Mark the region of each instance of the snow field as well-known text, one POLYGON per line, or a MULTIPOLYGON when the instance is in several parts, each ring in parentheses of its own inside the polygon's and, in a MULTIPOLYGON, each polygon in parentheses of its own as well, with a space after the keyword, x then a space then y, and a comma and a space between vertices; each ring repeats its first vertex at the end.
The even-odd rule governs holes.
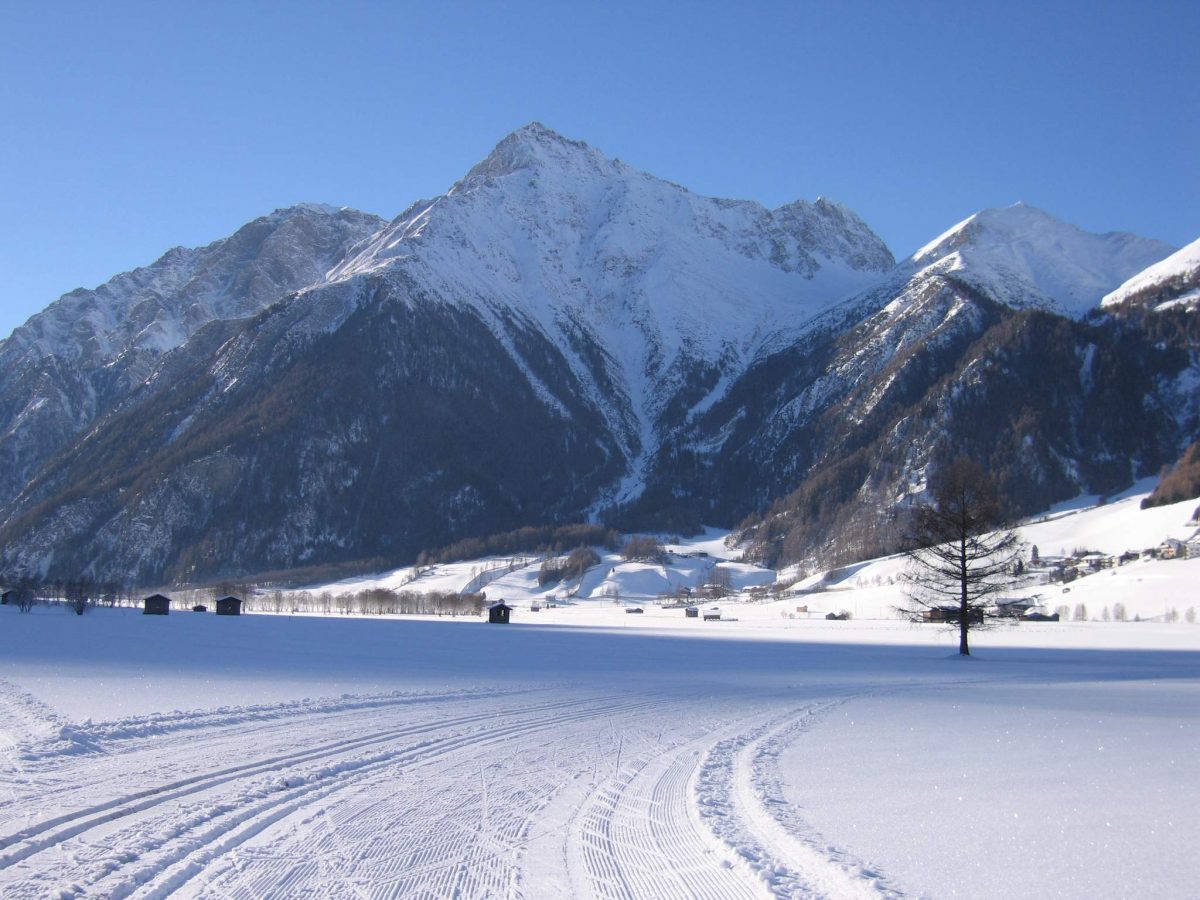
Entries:
POLYGON ((1195 795, 1200 652, 1154 650, 1153 641, 1192 628, 1150 623, 1119 627, 1145 644, 1141 649, 1044 649, 1023 625, 1000 643, 985 635, 971 661, 952 659, 943 634, 887 622, 789 622, 826 630, 778 636, 748 623, 685 623, 677 609, 630 616, 602 604, 591 626, 491 626, 481 622, 255 616, 229 621, 187 613, 161 618, 101 609, 81 618, 51 609, 0 612, 0 717, 7 739, 0 776, 0 890, 5 896, 208 897, 318 896, 706 897, 1011 896, 1036 883, 1064 896, 1122 896, 1104 885, 1144 887, 1141 896, 1187 896, 1189 886, 1166 861, 1200 825, 1188 798, 1195 795), (1121 878, 1080 880, 1078 866, 1043 869, 1079 846, 1121 868, 1121 878), (980 851, 968 870, 928 863, 956 840, 980 851), (949 781, 971 785, 978 814, 965 815, 941 795, 949 781), (661 620, 617 629, 602 617, 661 620), (1013 832, 1012 811, 1033 830, 1013 832))
MULTIPOLYGON (((717 564, 751 585, 766 571, 733 564, 718 532, 683 546, 667 567, 609 561, 585 575, 572 603, 535 613, 537 560, 438 567, 420 577, 441 591, 486 578, 489 595, 517 600, 516 625, 494 627, 476 619, 249 615, 234 619, 176 611, 166 618, 98 608, 82 618, 43 606, 26 615, 0 607, 0 892, 6 897, 554 897, 659 898, 972 896, 1189 897, 1194 887, 1181 866, 1199 829, 1200 628, 1183 621, 1097 622, 1098 605, 1122 602, 1132 615, 1193 602, 1200 560, 1140 561, 1078 579, 1064 602, 1088 604, 1090 621, 1022 624, 976 634, 972 659, 958 660, 949 630, 888 618, 899 559, 874 560, 824 576, 825 591, 767 602, 720 600, 724 620, 706 623, 637 598, 642 615, 624 612, 638 580, 702 579, 717 564), (850 622, 804 618, 795 606, 855 612, 850 622)), ((1183 506, 1141 511, 1135 497, 1095 508, 1059 509, 1023 530, 1045 555, 1080 546, 1112 553, 1191 533, 1183 506)), ((403 584, 413 572, 374 578, 403 584)))

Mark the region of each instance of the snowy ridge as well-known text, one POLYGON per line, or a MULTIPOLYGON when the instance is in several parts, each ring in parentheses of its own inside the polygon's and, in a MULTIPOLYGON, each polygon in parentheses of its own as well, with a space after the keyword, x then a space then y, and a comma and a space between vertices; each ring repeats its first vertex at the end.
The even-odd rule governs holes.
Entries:
POLYGON ((1109 291, 1137 272, 1169 255, 1174 248, 1162 242, 1125 233, 1091 234, 1020 202, 1008 207, 981 211, 953 227, 916 252, 903 266, 916 274, 952 274, 993 298, 1015 308, 1039 307, 1078 319, 1094 308, 1109 291))
MULTIPOLYGON (((794 203, 773 211, 751 202, 710 199, 637 171, 579 142, 568 140, 535 123, 510 135, 445 196, 415 205, 329 274, 333 282, 403 270, 426 296, 477 310, 505 342, 505 319, 515 316, 539 329, 553 345, 564 348, 578 382, 623 440, 629 458, 642 457, 656 446, 656 423, 690 361, 717 361, 727 373, 740 371, 771 334, 793 332, 838 301, 879 280, 893 265, 891 254, 861 220, 845 207, 827 200, 794 203), (606 384, 574 347, 581 336, 604 351, 610 384, 606 384)), ((635 461, 623 493, 636 496, 639 464, 635 461)))
POLYGON ((1155 299, 1160 304, 1192 304, 1200 301, 1200 238, 1163 260, 1149 267, 1131 278, 1103 298, 1100 305, 1107 308, 1147 295, 1166 295, 1155 299))
POLYGON ((351 245, 371 234, 384 223, 376 216, 322 204, 305 203, 282 209, 248 223, 231 236, 199 249, 172 248, 152 265, 119 275, 94 290, 72 290, 13 333, 7 344, 67 359, 94 358, 107 361, 134 347, 162 352, 183 344, 193 332, 214 319, 240 318, 257 312, 289 292, 317 283, 351 245))

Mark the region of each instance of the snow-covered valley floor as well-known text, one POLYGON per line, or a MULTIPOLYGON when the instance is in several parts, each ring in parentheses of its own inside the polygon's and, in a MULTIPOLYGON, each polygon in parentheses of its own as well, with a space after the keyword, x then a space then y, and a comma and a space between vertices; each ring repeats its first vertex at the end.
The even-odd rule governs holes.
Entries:
POLYGON ((1197 893, 1188 865, 1200 830, 1200 627, 1182 623, 1030 623, 978 637, 975 658, 957 659, 944 632, 893 622, 792 622, 773 632, 761 621, 700 623, 673 609, 628 616, 612 605, 589 610, 549 610, 539 624, 489 625, 481 621, 248 615, 233 619, 181 612, 157 618, 129 610, 95 610, 81 618, 53 608, 0 611, 0 892, 6 897, 790 897, 1189 897, 1197 893))

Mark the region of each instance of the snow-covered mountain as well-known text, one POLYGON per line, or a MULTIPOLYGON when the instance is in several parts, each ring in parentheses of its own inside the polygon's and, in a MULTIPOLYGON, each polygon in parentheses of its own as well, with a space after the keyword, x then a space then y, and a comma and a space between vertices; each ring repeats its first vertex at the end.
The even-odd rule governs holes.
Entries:
POLYGON ((1106 295, 1100 303, 1103 308, 1112 309, 1124 304, 1140 305, 1155 309, 1163 309, 1180 306, 1193 307, 1200 303, 1200 238, 1134 276, 1114 291, 1106 295))
POLYGON ((1077 318, 1092 310, 1112 287, 1171 253, 1174 248, 1162 242, 1125 233, 1092 234, 1060 221, 1038 209, 1019 203, 1009 207, 984 210, 964 220, 916 252, 904 266, 916 273, 952 275, 990 297, 1015 308, 1035 307, 1077 318))
POLYGON ((306 206, 276 213, 203 250, 175 252, 96 291, 68 295, 0 346, 10 377, 0 387, 0 452, 10 464, 0 499, 0 565, 18 571, 88 574, 141 580, 326 565, 389 565, 463 536, 601 515, 629 527, 685 528, 700 521, 731 524, 784 498, 756 535, 778 558, 803 559, 836 545, 843 554, 878 549, 894 509, 922 490, 925 472, 956 444, 971 445, 1008 474, 1017 505, 1045 505, 1084 486, 1099 490, 1176 456, 1190 425, 1169 409, 1179 396, 1181 361, 1175 347, 1140 337, 1133 321, 1092 325, 1074 318, 1171 247, 1126 235, 1090 236, 1026 206, 980 212, 897 267, 886 247, 854 213, 826 199, 780 207, 701 197, 533 124, 514 132, 443 196, 418 203, 390 223, 353 211, 306 206))
MULTIPOLYGON (((639 494, 642 459, 656 446, 673 402, 708 403, 753 359, 767 340, 793 335, 829 307, 883 277, 895 263, 886 246, 851 210, 829 200, 799 201, 771 211, 754 202, 711 199, 646 174, 534 123, 508 136, 442 198, 416 204, 330 273, 332 282, 373 277, 410 279, 425 295, 480 317, 501 341, 511 345, 510 322, 515 320, 559 349, 586 401, 603 415, 632 467, 607 499, 622 500, 639 494), (713 386, 694 398, 698 376, 713 386)), ((542 398, 553 395, 519 351, 512 353, 542 398)))
MULTIPOLYGON (((826 564, 894 550, 904 509, 925 491, 928 471, 964 451, 990 466, 1017 514, 1084 491, 1104 493, 1126 486, 1136 475, 1154 473, 1200 426, 1200 407, 1193 388, 1200 380, 1193 328, 1146 330, 1130 319, 1090 324, 1081 320, 1111 287, 1140 267, 1171 252, 1170 246, 1129 235, 1091 235, 1020 204, 971 216, 900 264, 887 280, 837 307, 791 346, 761 360, 697 425, 692 444, 710 448, 713 469, 745 472, 744 480, 721 480, 714 491, 692 482, 685 493, 705 493, 714 513, 754 510, 747 533, 753 555, 764 560, 826 564)), ((653 480, 652 494, 679 493, 676 461, 663 460, 663 487, 653 480)))
POLYGON ((229 237, 198 249, 173 248, 151 265, 118 276, 94 290, 79 289, 63 296, 0 342, 0 503, 11 499, 37 470, 105 413, 119 405, 150 376, 162 355, 185 344, 196 332, 214 321, 236 320, 256 314, 289 293, 320 282, 349 249, 384 225, 382 219, 352 210, 307 204, 280 210, 250 222, 229 237))

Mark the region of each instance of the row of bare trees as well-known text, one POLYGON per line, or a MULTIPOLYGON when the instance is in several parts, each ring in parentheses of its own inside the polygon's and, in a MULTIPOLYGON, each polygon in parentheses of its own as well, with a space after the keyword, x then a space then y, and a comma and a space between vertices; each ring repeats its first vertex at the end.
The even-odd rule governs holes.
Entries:
POLYGON ((478 615, 483 611, 486 601, 484 593, 422 592, 371 588, 353 592, 311 591, 286 592, 279 590, 264 592, 245 592, 242 607, 246 610, 281 614, 292 613, 336 615, 410 615, 471 616, 478 615))
POLYGON ((0 580, 11 593, 9 602, 17 606, 21 612, 30 612, 33 607, 43 603, 63 606, 81 616, 90 608, 99 605, 107 606, 132 605, 137 602, 132 588, 111 582, 100 582, 86 578, 65 580, 61 579, 41 581, 27 577, 15 579, 0 576, 0 580))
MULTIPOLYGON (((480 615, 486 602, 484 593, 421 592, 373 588, 350 592, 258 590, 256 586, 226 581, 213 586, 172 591, 173 599, 185 607, 202 606, 218 598, 231 595, 242 598, 244 610, 277 613, 311 613, 354 615, 480 615)), ((46 582, 21 579, 2 582, 10 590, 9 601, 23 613, 40 604, 60 605, 81 616, 92 606, 137 607, 142 603, 142 595, 131 588, 99 583, 86 579, 46 582)))

